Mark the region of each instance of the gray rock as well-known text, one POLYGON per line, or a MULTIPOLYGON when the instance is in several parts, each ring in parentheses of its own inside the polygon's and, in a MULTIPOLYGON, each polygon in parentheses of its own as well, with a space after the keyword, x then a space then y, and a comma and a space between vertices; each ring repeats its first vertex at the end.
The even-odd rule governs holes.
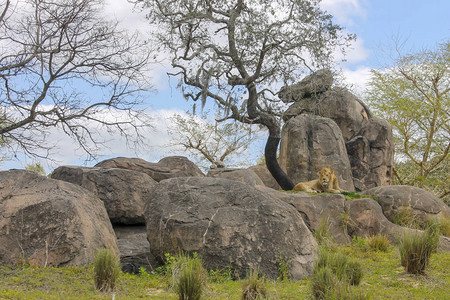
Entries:
POLYGON ((277 182, 273 177, 267 168, 265 164, 260 164, 253 166, 249 167, 249 169, 255 173, 262 181, 264 185, 270 188, 277 190, 281 190, 281 188, 277 182))
POLYGON ((150 251, 150 246, 147 240, 146 227, 144 226, 114 226, 114 230, 116 234, 120 253, 120 259, 122 270, 123 272, 132 273, 139 273, 141 267, 145 268, 149 273, 155 270, 159 265, 150 251))
POLYGON ((317 179, 319 171, 323 168, 328 168, 334 171, 338 179, 341 188, 350 191, 354 190, 350 164, 344 142, 341 132, 335 122, 330 119, 313 115, 300 115, 289 120, 283 127, 280 151, 280 165, 291 179, 295 183, 317 179))
POLYGON ((105 160, 95 165, 95 167, 114 168, 119 168, 133 170, 145 173, 158 182, 165 179, 177 177, 196 176, 204 177, 204 175, 199 168, 185 157, 177 156, 163 158, 159 163, 151 163, 139 158, 129 158, 119 157, 105 160))
MULTIPOLYGON (((392 243, 397 244, 404 232, 416 232, 419 230, 416 230, 399 226, 389 221, 383 213, 380 205, 375 200, 368 198, 357 199, 346 202, 346 208, 349 218, 348 231, 351 236, 356 236, 365 237, 378 234, 384 234, 392 243)), ((439 242, 439 249, 442 251, 450 251, 450 239, 446 237, 441 236, 439 242)))
POLYGON ((246 184, 221 178, 209 178, 190 177, 185 178, 174 178, 160 182, 155 189, 152 197, 147 204, 145 212, 147 231, 151 252, 161 260, 165 253, 177 253, 181 250, 191 252, 198 252, 208 269, 227 268, 231 263, 240 277, 244 277, 249 269, 256 267, 269 278, 277 278, 278 274, 277 258, 281 255, 290 262, 290 272, 294 279, 298 279, 311 274, 316 256, 317 245, 311 233, 304 223, 300 214, 289 204, 269 196, 246 184))
POLYGON ((263 181, 261 180, 255 172, 250 169, 241 169, 221 168, 216 169, 208 171, 207 177, 219 177, 242 182, 251 186, 264 185, 263 181))
POLYGON ((144 224, 145 221, 143 215, 146 199, 150 194, 157 183, 156 181, 146 174, 138 171, 115 168, 101 168, 97 167, 93 168, 72 166, 63 166, 58 168, 51 174, 51 178, 67 181, 81 186, 92 192, 103 201, 111 221, 114 224, 144 224))
POLYGON ((106 211, 102 201, 92 193, 82 187, 63 181, 50 179, 25 170, 9 170, 0 173, 0 264, 7 265, 12 265, 25 261, 33 265, 46 266, 85 265, 92 263, 96 253, 101 248, 109 248, 118 255, 117 241, 106 211))
POLYGON ((278 96, 283 102, 287 103, 296 101, 322 93, 328 90, 332 85, 334 80, 331 70, 327 69, 322 69, 307 76, 298 83, 291 85, 282 87, 278 94, 278 96))
POLYGON ((393 165, 394 145, 391 125, 387 121, 380 119, 370 119, 364 123, 358 136, 346 143, 347 150, 352 170, 352 175, 354 179, 355 189, 359 191, 379 186, 390 185, 393 165))
POLYGON ((290 204, 295 207, 302 216, 307 226, 312 232, 316 231, 322 219, 327 219, 329 223, 329 227, 330 233, 336 243, 346 243, 350 242, 350 238, 347 232, 343 219, 343 215, 345 212, 345 198, 343 195, 335 194, 324 194, 310 195, 302 192, 298 193, 289 193, 277 191, 263 187, 258 187, 259 190, 271 196, 290 204))
POLYGON ((363 192, 365 194, 375 196, 382 209, 385 216, 392 222, 396 214, 397 214, 403 209, 409 209, 413 216, 419 220, 425 222, 432 218, 438 218, 443 215, 450 215, 450 209, 442 200, 438 198, 432 193, 416 187, 401 185, 395 185, 391 186, 381 186, 370 189, 363 192))

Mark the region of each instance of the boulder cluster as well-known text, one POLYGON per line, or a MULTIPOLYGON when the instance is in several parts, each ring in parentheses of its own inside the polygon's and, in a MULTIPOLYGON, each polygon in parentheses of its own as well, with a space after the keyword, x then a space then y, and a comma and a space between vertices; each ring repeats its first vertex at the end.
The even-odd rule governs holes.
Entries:
MULTIPOLYGON (((10 265, 24 262, 44 266, 86 265, 92 262, 97 250, 104 247, 111 249, 120 255, 123 271, 136 273, 142 266, 152 271, 163 262, 166 253, 176 254, 182 251, 199 253, 208 269, 220 269, 232 267, 237 278, 242 278, 249 269, 256 267, 269 278, 277 278, 280 258, 288 262, 291 276, 297 280, 311 274, 318 248, 313 234, 325 217, 329 222, 331 234, 337 243, 348 243, 352 237, 382 233, 395 241, 404 228, 390 222, 396 211, 408 207, 425 219, 450 213, 446 204, 431 194, 418 188, 403 186, 380 186, 363 192, 377 197, 378 201, 368 198, 348 201, 340 194, 309 195, 305 193, 287 193, 270 188, 250 169, 213 169, 206 176, 187 157, 166 157, 156 164, 135 158, 116 158, 104 161, 93 167, 63 166, 56 169, 49 178, 24 170, 0 171, 0 264, 10 265)), ((450 250, 450 239, 441 238, 441 248, 450 250)))
POLYGON ((308 76, 297 84, 283 87, 279 93, 280 99, 287 104, 293 102, 283 115, 285 123, 282 133, 279 161, 281 166, 294 182, 307 181, 317 178, 317 172, 324 167, 334 170, 343 189, 361 191, 378 186, 389 185, 392 172, 394 146, 391 125, 385 120, 373 118, 369 109, 361 100, 346 89, 333 87, 333 73, 326 68, 308 76))

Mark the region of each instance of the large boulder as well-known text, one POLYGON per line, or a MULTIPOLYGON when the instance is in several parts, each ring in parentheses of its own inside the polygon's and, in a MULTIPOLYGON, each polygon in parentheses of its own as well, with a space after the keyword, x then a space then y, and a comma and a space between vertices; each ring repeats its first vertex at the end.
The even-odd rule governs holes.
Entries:
POLYGON ((329 118, 335 121, 339 127, 346 142, 358 135, 363 124, 363 123, 369 119, 370 113, 364 103, 352 93, 345 89, 341 88, 335 88, 328 90, 319 96, 305 97, 291 105, 282 116, 285 121, 300 114, 311 113, 319 115, 323 117, 329 118))
POLYGON ((159 182, 147 204, 145 212, 148 239, 151 251, 156 257, 163 258, 165 253, 177 253, 181 250, 189 252, 196 252, 202 257, 208 269, 227 268, 232 264, 239 277, 244 277, 249 269, 257 268, 270 278, 277 278, 278 274, 277 258, 281 255, 290 262, 290 274, 296 279, 308 276, 313 271, 313 262, 316 257, 317 244, 300 215, 292 206, 243 183, 222 178, 207 178, 192 177, 188 178, 175 178, 159 182))
POLYGON ((317 230, 321 222, 327 221, 329 226, 330 233, 334 241, 341 244, 350 242, 350 238, 346 230, 345 224, 343 221, 343 216, 346 210, 345 204, 346 200, 344 196, 339 194, 323 194, 311 195, 302 192, 298 193, 289 193, 277 191, 263 187, 258 187, 259 190, 273 197, 281 200, 292 205, 302 216, 309 229, 313 232, 317 230))
POLYGON ((204 175, 196 165, 185 157, 179 156, 174 156, 161 159, 158 163, 151 163, 139 158, 131 158, 119 157, 105 160, 95 165, 95 167, 112 168, 119 168, 138 171, 148 175, 158 182, 165 179, 177 177, 196 176, 203 177, 204 175))
POLYGON ((382 209, 385 216, 392 222, 399 213, 402 213, 402 210, 407 209, 416 220, 424 222, 428 221, 431 218, 438 218, 443 215, 450 216, 450 209, 444 202, 432 193, 416 187, 401 185, 395 185, 391 186, 381 186, 370 189, 363 192, 365 194, 373 196, 376 198, 382 209))
POLYGON ((77 184, 91 191, 103 201, 109 216, 113 224, 144 224, 145 220, 143 215, 145 202, 148 197, 157 183, 148 175, 144 173, 132 170, 113 168, 104 168, 96 167, 92 168, 73 166, 61 166, 54 170, 50 177, 57 179, 77 184))
POLYGON ((102 201, 92 193, 82 187, 63 181, 50 179, 25 170, 9 170, 0 173, 0 264, 11 265, 25 261, 35 265, 46 266, 87 265, 93 262, 96 252, 101 248, 108 248, 118 254, 117 241, 106 211, 102 201))
POLYGON ((242 182, 252 186, 260 185, 264 185, 263 181, 261 180, 255 172, 250 169, 241 169, 221 168, 213 169, 208 172, 207 177, 216 177, 225 178, 242 182))
POLYGON ((278 97, 285 103, 300 101, 304 98, 313 97, 317 95, 325 92, 330 89, 332 85, 334 80, 333 75, 330 69, 322 69, 307 76, 299 82, 295 84, 282 87, 278 93, 278 97))
POLYGON ((341 188, 350 191, 354 190, 350 164, 342 135, 340 129, 332 119, 309 114, 303 114, 289 120, 283 127, 280 151, 280 165, 291 179, 295 183, 312 180, 318 178, 318 172, 323 168, 328 168, 334 171, 338 179, 341 188))
POLYGON ((346 143, 347 150, 352 169, 352 173, 355 187, 356 190, 360 191, 371 188, 390 184, 393 165, 394 145, 391 125, 386 120, 378 119, 370 119, 364 123, 358 135, 346 143))

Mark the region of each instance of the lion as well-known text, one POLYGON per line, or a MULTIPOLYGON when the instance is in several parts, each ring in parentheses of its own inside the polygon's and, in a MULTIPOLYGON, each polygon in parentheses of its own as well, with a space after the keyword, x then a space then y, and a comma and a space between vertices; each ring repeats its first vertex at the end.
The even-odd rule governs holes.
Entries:
POLYGON ((295 191, 318 192, 322 192, 339 193, 345 191, 339 187, 338 180, 333 171, 327 168, 323 168, 319 173, 319 178, 311 181, 298 183, 293 189, 295 191))

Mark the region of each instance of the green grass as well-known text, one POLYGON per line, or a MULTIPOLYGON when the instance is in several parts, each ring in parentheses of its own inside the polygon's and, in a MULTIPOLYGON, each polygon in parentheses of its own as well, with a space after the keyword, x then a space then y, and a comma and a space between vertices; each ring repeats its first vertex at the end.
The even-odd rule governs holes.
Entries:
MULTIPOLYGON (((400 256, 397 248, 390 246, 386 252, 367 251, 349 245, 339 247, 339 250, 358 260, 363 268, 364 276, 360 284, 352 287, 355 293, 359 292, 370 295, 374 299, 447 299, 450 288, 450 252, 444 253, 432 253, 425 275, 414 275, 406 273, 400 262, 400 256)), ((92 268, 74 267, 52 268, 36 268, 31 266, 17 267, 0 266, 0 299, 112 299, 112 293, 97 292, 95 288, 92 268)), ((167 289, 167 283, 164 276, 144 273, 136 275, 122 273, 118 278, 115 289, 115 299, 178 299, 177 295, 167 289)), ((267 282, 267 293, 271 299, 310 299, 309 278, 299 281, 294 280, 272 281, 267 282)), ((242 281, 208 282, 204 292, 204 299, 242 299, 242 281)))

